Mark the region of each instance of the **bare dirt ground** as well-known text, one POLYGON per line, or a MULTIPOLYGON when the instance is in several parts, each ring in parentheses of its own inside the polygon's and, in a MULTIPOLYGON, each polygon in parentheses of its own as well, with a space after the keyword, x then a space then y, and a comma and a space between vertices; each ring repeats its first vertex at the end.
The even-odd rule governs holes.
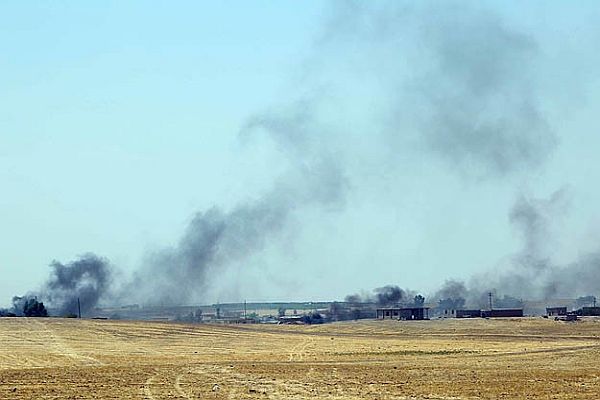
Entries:
POLYGON ((600 399, 600 320, 589 319, 576 323, 563 323, 539 318, 503 320, 445 320, 410 322, 388 321, 349 322, 315 326, 251 325, 191 325, 145 322, 57 319, 0 318, 0 399, 347 399, 476 399, 483 398, 600 399))

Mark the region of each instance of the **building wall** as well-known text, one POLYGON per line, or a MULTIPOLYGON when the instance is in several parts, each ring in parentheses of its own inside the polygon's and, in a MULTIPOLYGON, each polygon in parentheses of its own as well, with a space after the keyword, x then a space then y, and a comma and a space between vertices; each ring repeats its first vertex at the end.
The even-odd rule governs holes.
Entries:
POLYGON ((428 317, 427 308, 392 308, 388 309, 377 309, 377 319, 391 319, 414 320, 422 320, 428 317))
POLYGON ((546 310, 548 316, 559 316, 566 315, 567 313, 567 307, 547 307, 546 310))
POLYGON ((482 317, 496 318, 509 317, 523 317, 523 309, 495 309, 491 310, 488 310, 482 311, 482 317))
POLYGON ((456 310, 456 317, 459 318, 478 318, 482 316, 482 314, 481 310, 456 310))
POLYGON ((578 310, 578 315, 585 316, 600 316, 600 307, 583 307, 582 309, 578 310))

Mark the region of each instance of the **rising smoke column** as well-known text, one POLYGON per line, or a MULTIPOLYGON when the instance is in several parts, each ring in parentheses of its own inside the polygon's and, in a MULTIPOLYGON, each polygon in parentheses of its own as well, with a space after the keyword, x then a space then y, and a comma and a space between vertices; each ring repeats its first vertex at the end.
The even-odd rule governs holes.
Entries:
MULTIPOLYGON (((564 188, 551 194, 548 199, 536 198, 522 193, 518 196, 508 214, 508 220, 521 242, 521 250, 498 262, 494 268, 480 273, 472 278, 468 284, 454 279, 447 280, 433 296, 443 308, 460 308, 464 305, 485 308, 489 307, 489 293, 493 294, 494 304, 498 307, 507 306, 515 306, 520 298, 531 299, 545 299, 555 297, 557 285, 563 285, 564 278, 559 275, 560 268, 552 262, 552 250, 555 239, 553 233, 555 226, 566 210, 568 202, 568 191, 564 188)), ((569 296, 575 294, 569 289, 569 296)))
POLYGON ((77 300, 80 299, 82 313, 86 313, 94 308, 107 294, 111 284, 111 268, 107 260, 89 252, 76 260, 66 264, 55 261, 51 263, 51 274, 40 294, 40 298, 46 299, 51 307, 58 310, 59 315, 77 314, 78 310, 77 300))
POLYGON ((281 104, 251 116, 242 127, 240 137, 243 141, 265 139, 274 142, 287 160, 288 168, 272 185, 271 189, 258 198, 246 200, 228 211, 218 206, 195 214, 178 243, 172 248, 151 252, 127 289, 127 296, 145 302, 173 304, 200 298, 227 269, 261 250, 270 239, 291 225, 291 216, 310 205, 328 209, 333 204, 343 204, 348 189, 356 187, 348 160, 361 159, 365 140, 394 153, 399 167, 407 152, 420 151, 447 164, 458 174, 498 178, 529 168, 540 167, 554 147, 556 140, 540 110, 534 72, 538 51, 534 38, 511 27, 494 13, 466 6, 444 7, 432 3, 384 2, 378 4, 341 2, 335 5, 323 30, 304 66, 298 92, 282 100, 281 104), (374 93, 373 104, 364 103, 364 93, 374 93), (354 101, 364 107, 347 111, 354 101))
POLYGON ((403 289, 396 285, 387 285, 373 289, 372 294, 370 293, 353 294, 345 296, 345 302, 354 304, 365 303, 375 303, 380 306, 391 306, 404 304, 408 304, 416 299, 410 298, 417 293, 412 291, 403 289))
POLYGON ((520 250, 498 262, 494 268, 476 275, 467 284, 459 281, 447 281, 433 297, 440 299, 459 296, 465 298, 467 306, 488 307, 488 292, 492 293, 496 307, 518 307, 522 299, 531 300, 535 299, 542 300, 561 298, 574 298, 580 296, 592 295, 600 292, 600 251, 594 251, 581 254, 576 260, 564 263, 555 262, 554 248, 561 246, 557 233, 561 225, 561 221, 570 208, 570 192, 565 188, 561 188, 546 198, 538 198, 520 193, 509 212, 508 219, 521 241, 520 250))
POLYGON ((460 309, 465 306, 466 300, 469 296, 469 292, 464 282, 452 279, 448 279, 444 283, 433 296, 433 298, 439 305, 442 309, 460 309))
POLYGON ((387 286, 376 288, 374 291, 376 300, 379 305, 393 305, 398 304, 401 302, 406 301, 407 296, 404 290, 397 286, 393 285, 385 285, 387 286))
POLYGON ((0 315, 10 312, 19 316, 28 315, 41 316, 33 307, 42 306, 49 306, 57 316, 76 315, 79 311, 78 302, 79 298, 82 313, 86 313, 98 306, 99 302, 108 299, 112 283, 112 268, 107 260, 92 253, 88 253, 71 262, 66 264, 54 260, 50 265, 51 273, 41 289, 30 292, 22 296, 14 296, 12 301, 13 305, 10 310, 0 310, 0 315))
POLYGON ((519 230, 522 240, 522 249, 512 257, 512 267, 500 279, 498 285, 508 293, 519 297, 544 299, 549 298, 584 296, 600 292, 600 283, 598 277, 600 273, 599 252, 595 251, 580 254, 576 260, 565 263, 554 262, 554 248, 560 245, 557 232, 561 225, 561 221, 570 208, 570 194, 567 189, 563 188, 551 194, 547 199, 522 196, 518 198, 510 213, 510 222, 519 230))
MULTIPOLYGON (((392 170, 409 175, 419 169, 419 165, 402 164, 408 153, 418 153, 425 163, 439 160, 451 173, 499 180, 509 175, 542 167, 558 143, 541 108, 536 76, 540 52, 535 37, 512 26, 510 21, 478 6, 459 4, 441 6, 436 2, 336 2, 310 56, 305 61, 296 90, 272 107, 251 116, 241 129, 243 141, 264 137, 278 144, 290 167, 261 195, 247 200, 230 209, 217 206, 195 213, 178 242, 173 247, 151 252, 122 297, 163 304, 181 303, 202 296, 229 266, 240 262, 262 249, 267 242, 296 222, 294 216, 308 205, 330 210, 343 204, 346 193, 361 187, 350 169, 363 161, 364 144, 388 149, 393 158, 391 162, 380 151, 372 159, 376 173, 392 165, 392 170), (349 160, 360 160, 351 166, 349 160)), ((523 234, 524 248, 512 257, 500 276, 479 285, 469 283, 467 293, 459 296, 476 299, 493 288, 519 296, 548 296, 596 291, 600 252, 587 254, 566 265, 555 265, 545 247, 551 234, 547 230, 549 216, 542 201, 524 197, 518 200, 510 214, 510 223, 523 234)), ((104 298, 110 279, 78 266, 55 263, 52 277, 44 291, 60 309, 72 312, 75 297, 85 298, 85 308, 104 298)), ((437 298, 455 298, 444 286, 437 298)), ((100 272, 107 261, 95 262, 100 272)))
MULTIPOLYGON (((184 233, 173 247, 151 252, 124 291, 122 299, 159 304, 179 304, 201 298, 230 266, 241 262, 262 249, 267 242, 296 222, 293 217, 304 208, 314 206, 327 210, 343 204, 347 192, 357 187, 348 160, 361 160, 364 142, 393 153, 393 168, 406 168, 402 163, 407 153, 418 151, 433 159, 439 159, 455 173, 495 178, 542 165, 557 143, 540 109, 534 71, 538 50, 534 38, 515 29, 494 13, 467 6, 441 7, 436 3, 392 2, 375 3, 336 2, 305 66, 297 92, 265 111, 253 114, 241 128, 241 140, 267 139, 275 142, 288 162, 288 169, 260 196, 247 199, 231 209, 216 206, 193 215, 184 233), (361 107, 348 109, 356 101, 361 107), (365 93, 373 95, 366 102, 365 93)), ((68 274, 54 273, 67 278, 52 280, 47 289, 53 304, 65 304, 64 310, 73 310, 73 293, 81 293, 89 305, 101 298, 106 282, 99 276, 88 295, 79 281, 84 275, 69 280, 68 274)), ((382 169, 381 158, 377 153, 374 170, 382 169)), ((69 267, 58 263, 53 269, 60 272, 69 267)), ((392 290, 391 297, 400 301, 398 296, 392 290)))
MULTIPOLYGON (((214 207, 204 212, 199 212, 193 217, 176 246, 154 252, 148 256, 144 264, 136 273, 132 283, 127 286, 122 297, 147 304, 183 304, 190 301, 198 301, 229 267, 243 260, 262 249, 268 241, 288 226, 292 215, 297 209, 313 205, 325 208, 336 207, 343 199, 346 188, 346 180, 337 162, 325 154, 316 154, 307 151, 301 157, 295 156, 294 167, 274 182, 270 191, 256 199, 249 200, 230 210, 214 207)), ((273 116, 265 115, 245 127, 245 136, 258 128, 272 137, 278 135, 280 129, 299 129, 296 122, 280 118, 275 122, 273 116)), ((308 129, 303 124, 302 129, 308 129)))
POLYGON ((509 220, 522 242, 522 249, 510 258, 509 263, 502 271, 497 283, 497 288, 513 296, 529 298, 553 298, 556 294, 554 286, 558 283, 556 273, 557 266, 552 262, 552 252, 556 239, 553 231, 561 220, 568 206, 568 191, 564 188, 551 194, 548 199, 536 198, 522 194, 518 197, 509 214, 509 220))

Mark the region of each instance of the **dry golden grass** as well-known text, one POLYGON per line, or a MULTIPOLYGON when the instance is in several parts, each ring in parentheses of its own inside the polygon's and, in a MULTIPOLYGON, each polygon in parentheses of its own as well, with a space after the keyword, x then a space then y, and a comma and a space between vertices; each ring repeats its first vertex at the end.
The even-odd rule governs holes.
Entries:
POLYGON ((0 320, 0 399, 301 399, 314 398, 337 399, 470 399, 485 398, 600 399, 600 321, 592 319, 570 324, 541 319, 487 320, 446 320, 414 322, 382 321, 351 322, 316 326, 247 325, 227 326, 86 320, 13 318, 0 320))

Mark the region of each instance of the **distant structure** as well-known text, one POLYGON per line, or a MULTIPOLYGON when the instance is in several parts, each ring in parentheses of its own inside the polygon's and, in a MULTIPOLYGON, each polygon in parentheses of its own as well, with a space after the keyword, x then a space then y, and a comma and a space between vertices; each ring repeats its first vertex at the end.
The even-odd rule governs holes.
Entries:
POLYGON ((383 320, 387 319, 408 320, 429 320, 429 307, 389 307, 387 308, 378 308, 376 311, 376 318, 383 320))
POLYGON ((546 309, 546 313, 548 317, 563 316, 567 315, 567 308, 566 306, 564 307, 547 307, 546 309))
POLYGON ((555 321, 574 322, 579 320, 578 316, 576 312, 568 312, 564 315, 556 316, 554 318, 555 321))
POLYGON ((577 315, 582 316, 600 316, 600 307, 596 306, 597 307, 583 307, 580 309, 576 311, 577 315))
POLYGON ((524 317, 523 309, 515 309, 504 308, 500 309, 482 310, 480 315, 484 318, 496 318, 519 317, 524 317))
POLYGON ((480 318, 482 315, 482 311, 479 309, 465 309, 463 310, 456 310, 456 318, 480 318))
POLYGON ((497 308, 489 310, 472 309, 456 310, 456 318, 502 318, 519 317, 523 317, 524 313, 522 308, 497 308))
POLYGON ((442 318, 452 318, 456 317, 456 312, 459 310, 451 309, 443 309, 443 313, 442 310, 437 309, 438 316, 442 318))
POLYGON ((304 317, 305 316, 299 315, 287 315, 279 317, 279 323, 284 324, 292 325, 299 324, 305 324, 304 317))
POLYGON ((488 293, 489 310, 473 309, 461 309, 453 310, 455 318, 499 318, 522 317, 524 316, 523 308, 494 308, 494 296, 493 292, 488 293))

